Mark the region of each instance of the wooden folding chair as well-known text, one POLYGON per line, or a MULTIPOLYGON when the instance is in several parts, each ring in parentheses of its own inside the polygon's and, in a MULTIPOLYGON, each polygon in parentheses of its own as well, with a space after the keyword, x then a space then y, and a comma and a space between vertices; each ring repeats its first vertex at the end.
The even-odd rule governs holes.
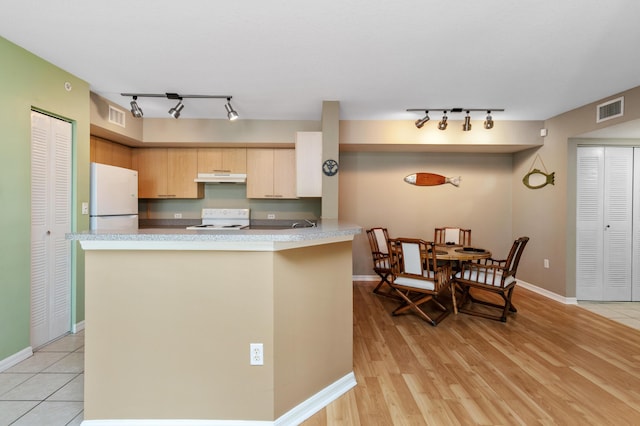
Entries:
POLYGON ((392 270, 391 272, 390 259, 388 245, 389 236, 386 228, 376 227, 366 231, 368 237, 373 259, 373 270, 381 279, 380 281, 373 291, 374 293, 385 296, 395 296, 391 287, 386 291, 381 290, 381 288, 385 283, 390 286, 392 270))
POLYGON ((476 263, 472 262, 463 263, 462 268, 454 277, 454 283, 462 289, 462 296, 458 306, 458 311, 468 314, 506 322, 508 312, 517 312, 511 301, 513 292, 517 283, 516 274, 519 262, 524 249, 529 239, 528 237, 519 237, 513 244, 508 256, 505 260, 485 259, 481 260, 476 263), (505 303, 499 304, 476 298, 471 294, 471 289, 493 293, 499 295, 505 303), (484 310, 472 309, 464 305, 468 302, 472 304, 477 303, 502 310, 500 315, 495 315, 484 310))
POLYGON ((467 246, 471 245, 471 229, 466 229, 450 227, 444 227, 440 228, 435 228, 434 233, 434 244, 446 244, 467 246))
POLYGON ((449 265, 438 266, 436 262, 436 256, 434 244, 419 239, 400 238, 389 240, 389 248, 393 277, 391 286, 402 300, 402 304, 393 311, 393 316, 412 310, 431 325, 435 326, 450 313, 449 309, 439 302, 438 295, 448 286, 451 273, 449 265), (430 301, 440 312, 436 318, 432 318, 421 306, 430 301))

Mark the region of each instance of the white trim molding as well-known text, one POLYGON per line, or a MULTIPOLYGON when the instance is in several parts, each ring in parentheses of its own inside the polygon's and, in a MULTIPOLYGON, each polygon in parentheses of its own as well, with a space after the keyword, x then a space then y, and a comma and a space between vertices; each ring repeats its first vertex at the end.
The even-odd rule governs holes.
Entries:
POLYGON ((31 345, 15 354, 8 357, 0 361, 0 372, 4 371, 10 368, 33 355, 33 351, 31 345))
POLYGON ((227 420, 201 420, 179 419, 120 419, 98 420, 83 420, 81 426, 204 426, 283 426, 299 424, 332 402, 337 399, 356 385, 355 374, 351 372, 301 403, 274 421, 227 420))
POLYGON ((517 284, 528 290, 541 295, 548 298, 564 304, 571 305, 577 305, 577 297, 567 297, 559 295, 550 291, 518 279, 517 284))

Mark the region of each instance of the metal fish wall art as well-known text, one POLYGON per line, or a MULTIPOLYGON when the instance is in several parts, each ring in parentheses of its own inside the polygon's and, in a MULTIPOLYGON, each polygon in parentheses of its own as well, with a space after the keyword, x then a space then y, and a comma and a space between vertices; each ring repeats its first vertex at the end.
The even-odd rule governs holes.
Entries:
POLYGON ((446 177, 438 174, 428 173, 416 173, 406 176, 404 179, 404 181, 410 184, 418 186, 434 186, 449 183, 457 187, 459 186, 461 180, 461 176, 455 177, 446 177))

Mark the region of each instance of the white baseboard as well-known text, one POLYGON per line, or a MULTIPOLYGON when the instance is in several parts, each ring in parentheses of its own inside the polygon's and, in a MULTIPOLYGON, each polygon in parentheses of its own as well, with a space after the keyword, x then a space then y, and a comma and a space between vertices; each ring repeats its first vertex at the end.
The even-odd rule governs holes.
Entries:
POLYGON ((301 423, 326 406, 341 396, 356 385, 355 374, 351 372, 314 395, 309 398, 274 421, 227 420, 223 420, 155 419, 123 419, 101 420, 84 420, 80 426, 199 426, 281 426, 296 425, 301 423))
MULTIPOLYGON (((553 300, 557 301, 564 304, 571 305, 577 305, 577 297, 567 297, 559 295, 550 291, 518 279, 518 285, 520 285, 524 288, 531 291, 553 300)), ((379 277, 376 275, 358 275, 352 277, 352 281, 379 281, 379 277)))
POLYGON ((567 297, 559 295, 550 291, 518 279, 517 281, 519 285, 526 289, 558 302, 569 305, 577 305, 577 297, 567 297))
POLYGON ((351 372, 292 409, 277 419, 273 424, 277 426, 298 425, 329 404, 341 396, 356 385, 355 374, 351 372))
POLYGON ((359 275, 355 276, 352 276, 352 280, 355 281, 379 281, 380 279, 381 278, 377 275, 359 275))
POLYGON ((2 360, 0 360, 0 372, 4 371, 8 369, 22 361, 32 356, 33 352, 31 345, 21 351, 2 360))
POLYGON ((74 334, 79 332, 80 331, 84 330, 85 326, 85 322, 83 321, 80 322, 73 325, 72 324, 72 328, 71 332, 74 333, 74 334))

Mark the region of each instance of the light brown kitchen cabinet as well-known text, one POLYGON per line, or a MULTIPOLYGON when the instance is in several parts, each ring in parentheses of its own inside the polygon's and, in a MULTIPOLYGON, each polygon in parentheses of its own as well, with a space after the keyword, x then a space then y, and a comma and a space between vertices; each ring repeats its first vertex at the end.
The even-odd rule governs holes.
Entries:
POLYGON ((90 161, 93 162, 115 166, 131 169, 132 167, 132 163, 133 149, 129 147, 92 135, 90 136, 90 161))
POLYGON ((247 148, 198 148, 198 173, 246 173, 247 148))
POLYGON ((202 184, 195 183, 194 179, 197 175, 197 150, 192 148, 147 148, 135 150, 134 159, 138 171, 139 185, 139 198, 203 198, 204 192, 202 184))
POLYGON ((295 149, 276 149, 252 148, 247 150, 247 198, 288 199, 296 199, 296 174, 295 149))

